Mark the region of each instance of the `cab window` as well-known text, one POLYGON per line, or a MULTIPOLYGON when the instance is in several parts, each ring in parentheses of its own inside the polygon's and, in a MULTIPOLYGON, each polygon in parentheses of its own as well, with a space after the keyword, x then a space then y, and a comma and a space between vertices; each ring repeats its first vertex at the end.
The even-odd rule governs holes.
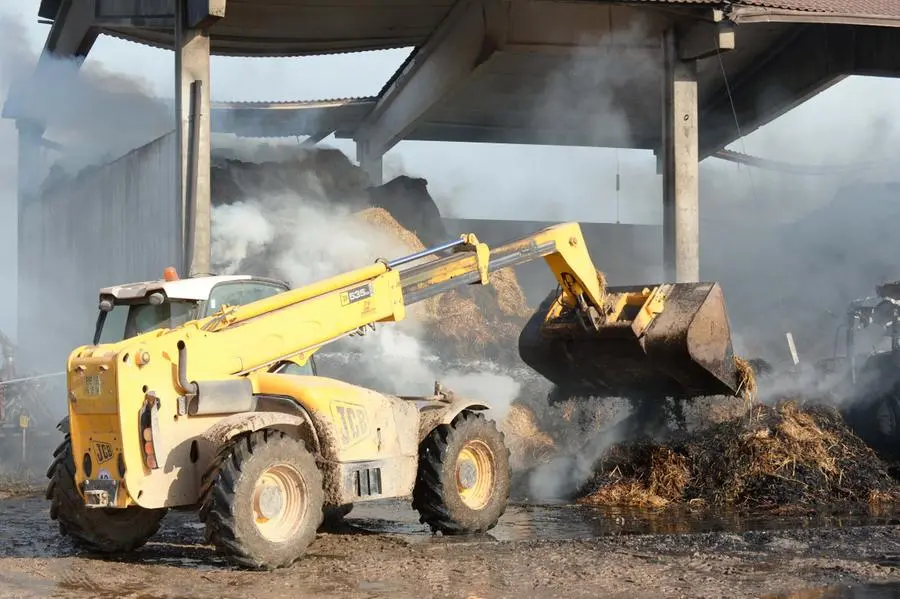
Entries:
POLYGON ((306 375, 308 376, 315 375, 315 372, 312 359, 310 359, 302 366, 292 362, 286 362, 279 366, 274 372, 281 374, 296 375, 306 375))
POLYGON ((272 283, 253 281, 237 281, 217 284, 211 291, 205 312, 207 316, 214 314, 224 305, 237 306, 246 304, 284 292, 285 288, 272 283))

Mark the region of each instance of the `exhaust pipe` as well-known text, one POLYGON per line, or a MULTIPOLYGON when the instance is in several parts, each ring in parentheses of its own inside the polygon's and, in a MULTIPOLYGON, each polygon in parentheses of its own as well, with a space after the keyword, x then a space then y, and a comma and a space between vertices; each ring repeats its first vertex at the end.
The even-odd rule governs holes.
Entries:
POLYGON ((193 397, 198 394, 198 388, 197 383, 189 382, 187 376, 187 356, 186 345, 183 340, 179 340, 177 344, 178 354, 178 361, 179 361, 177 373, 178 377, 178 383, 183 393, 187 396, 193 397))

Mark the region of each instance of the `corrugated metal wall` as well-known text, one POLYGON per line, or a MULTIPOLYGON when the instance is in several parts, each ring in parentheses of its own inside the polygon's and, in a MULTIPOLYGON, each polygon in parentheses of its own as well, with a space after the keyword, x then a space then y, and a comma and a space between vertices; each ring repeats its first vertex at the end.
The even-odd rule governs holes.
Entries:
POLYGON ((30 368, 45 371, 63 370, 69 352, 80 344, 91 342, 97 311, 98 288, 118 283, 159 278, 165 265, 180 265, 181 235, 176 191, 176 138, 172 132, 108 164, 83 171, 74 179, 47 185, 37 200, 24 208, 20 217, 20 250, 24 272, 20 273, 23 297, 19 310, 19 342, 22 361, 30 368))

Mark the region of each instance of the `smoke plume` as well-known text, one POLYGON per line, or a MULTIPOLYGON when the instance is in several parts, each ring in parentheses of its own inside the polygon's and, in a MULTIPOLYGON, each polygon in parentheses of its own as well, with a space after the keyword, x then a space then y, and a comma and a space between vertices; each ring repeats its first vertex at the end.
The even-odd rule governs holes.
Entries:
MULTIPOLYGON (((376 258, 404 256, 410 250, 389 233, 353 216, 355 206, 329 200, 319 186, 312 181, 305 196, 287 193, 255 193, 249 181, 243 189, 246 200, 216 207, 213 213, 212 253, 216 272, 236 272, 277 277, 296 287, 371 264, 376 258)), ((320 373, 393 394, 429 395, 437 379, 456 393, 485 400, 501 414, 518 393, 519 385, 508 375, 471 369, 454 371, 437 359, 425 341, 422 326, 412 312, 405 321, 377 325, 375 332, 338 341, 323 350, 317 363, 320 373)))

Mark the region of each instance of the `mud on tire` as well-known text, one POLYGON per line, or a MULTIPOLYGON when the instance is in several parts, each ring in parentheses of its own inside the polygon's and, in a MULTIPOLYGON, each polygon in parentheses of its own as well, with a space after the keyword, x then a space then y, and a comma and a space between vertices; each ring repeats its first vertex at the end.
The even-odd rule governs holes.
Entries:
POLYGON ((204 477, 204 494, 199 516, 206 526, 206 537, 219 551, 240 566, 257 569, 272 569, 289 565, 301 557, 312 542, 323 519, 324 494, 322 473, 304 443, 276 430, 266 429, 237 437, 219 456, 217 462, 204 477))
POLYGON ((120 553, 132 551, 144 545, 159 529, 161 521, 167 509, 149 509, 133 506, 123 509, 102 509, 85 507, 84 501, 75 484, 75 467, 68 423, 67 419, 58 426, 64 434, 64 440, 53 453, 53 460, 47 471, 49 482, 45 497, 51 502, 50 513, 51 519, 58 522, 61 535, 70 537, 79 547, 100 553, 120 553))
POLYGON ((463 410, 450 425, 439 425, 421 442, 417 478, 413 493, 413 508, 420 513, 420 522, 429 525, 432 530, 452 535, 482 533, 493 528, 506 510, 510 487, 509 450, 495 424, 478 413, 463 410))

